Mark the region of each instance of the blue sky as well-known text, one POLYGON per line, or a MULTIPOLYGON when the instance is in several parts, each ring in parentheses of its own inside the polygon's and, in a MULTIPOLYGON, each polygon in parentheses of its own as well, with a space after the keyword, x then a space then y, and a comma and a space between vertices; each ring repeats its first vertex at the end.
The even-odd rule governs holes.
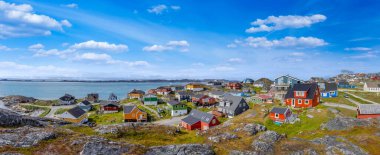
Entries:
POLYGON ((143 79, 160 78, 170 79, 191 78, 220 78, 235 79, 268 77, 272 78, 285 74, 289 74, 304 79, 314 76, 326 77, 336 75, 344 68, 358 72, 379 72, 380 14, 380 1, 251 1, 247 0, 237 1, 232 0, 218 1, 146 1, 142 0, 110 1, 60 0, 51 1, 47 0, 32 1, 26 0, 0 0, 0 78, 67 78, 90 79, 143 79))

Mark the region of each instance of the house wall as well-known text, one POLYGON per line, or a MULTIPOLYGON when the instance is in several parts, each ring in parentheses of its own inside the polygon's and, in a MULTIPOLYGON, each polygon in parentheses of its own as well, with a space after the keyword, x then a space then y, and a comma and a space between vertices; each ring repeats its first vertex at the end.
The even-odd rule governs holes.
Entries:
POLYGON ((182 121, 181 123, 182 127, 187 128, 185 129, 190 130, 201 129, 201 122, 200 121, 192 125, 188 124, 187 123, 182 121))
POLYGON ((187 113, 187 109, 185 110, 171 110, 171 116, 175 117, 176 116, 186 115, 187 113))
POLYGON ((374 118, 380 118, 380 114, 357 114, 357 118, 361 119, 374 118))
POLYGON ((133 94, 135 93, 131 94, 132 93, 128 94, 129 98, 132 99, 140 99, 144 96, 141 94, 133 94))
POLYGON ((137 122, 140 121, 147 121, 147 115, 146 113, 141 111, 136 108, 131 112, 132 113, 124 114, 124 120, 127 121, 137 122))
POLYGON ((144 105, 152 105, 156 106, 157 105, 157 101, 144 101, 144 105))
POLYGON ((284 122, 286 118, 284 114, 279 114, 279 117, 277 118, 275 117, 275 113, 270 113, 270 119, 272 119, 274 121, 284 122))
POLYGON ((82 123, 86 121, 87 121, 87 114, 82 115, 81 117, 77 118, 63 118, 63 120, 68 122, 75 123, 82 123))

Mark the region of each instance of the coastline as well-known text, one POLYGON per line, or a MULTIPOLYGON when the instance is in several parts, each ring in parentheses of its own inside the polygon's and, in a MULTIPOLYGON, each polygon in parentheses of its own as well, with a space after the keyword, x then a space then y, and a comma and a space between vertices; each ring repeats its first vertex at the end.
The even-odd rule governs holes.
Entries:
POLYGON ((0 101, 0 109, 2 109, 11 110, 11 109, 5 106, 3 101, 1 99, 0 101))

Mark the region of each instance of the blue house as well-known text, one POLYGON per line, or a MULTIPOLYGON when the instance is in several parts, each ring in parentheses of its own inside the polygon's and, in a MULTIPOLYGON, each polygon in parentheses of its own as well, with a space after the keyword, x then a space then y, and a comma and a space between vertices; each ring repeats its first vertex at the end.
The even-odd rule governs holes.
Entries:
POLYGON ((318 83, 319 89, 320 89, 321 97, 324 98, 328 98, 337 97, 338 95, 338 89, 337 89, 338 87, 336 83, 332 83, 322 82, 323 83, 318 83))
POLYGON ((342 81, 338 82, 338 88, 356 88, 356 86, 354 85, 349 84, 347 81, 342 81))
POLYGON ((249 94, 242 91, 230 91, 227 93, 233 95, 231 96, 245 97, 249 97, 250 95, 249 94))

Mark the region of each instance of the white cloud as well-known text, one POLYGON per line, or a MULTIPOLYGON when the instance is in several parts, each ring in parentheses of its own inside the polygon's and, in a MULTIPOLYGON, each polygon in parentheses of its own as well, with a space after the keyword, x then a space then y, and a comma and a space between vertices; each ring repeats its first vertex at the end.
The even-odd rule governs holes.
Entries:
POLYGON ((293 52, 288 55, 293 56, 297 56, 295 57, 303 56, 306 54, 302 52, 293 52))
POLYGON ((76 3, 72 3, 70 4, 62 5, 69 8, 78 8, 78 5, 76 3))
POLYGON ((228 62, 235 63, 241 63, 245 61, 240 58, 231 58, 227 60, 228 62))
POLYGON ((165 5, 161 4, 161 5, 152 6, 151 8, 147 10, 149 13, 161 14, 162 12, 168 9, 169 8, 165 5))
POLYGON ((101 61, 107 61, 112 60, 112 57, 110 55, 106 54, 89 53, 88 53, 82 53, 84 54, 77 55, 75 58, 75 60, 86 60, 101 61))
POLYGON ((43 35, 50 35, 52 30, 63 31, 64 26, 69 27, 72 25, 66 20, 58 21, 55 19, 46 15, 35 14, 33 9, 31 5, 26 4, 22 4, 8 3, 0 0, 0 20, 1 18, 0 25, 0 38, 24 37, 28 36, 43 35))
POLYGON ((233 44, 233 45, 237 45, 246 46, 257 48, 276 48, 283 47, 281 48, 290 47, 301 47, 299 48, 315 47, 324 46, 329 44, 322 39, 321 39, 313 37, 299 37, 299 38, 287 36, 287 37, 277 40, 269 40, 265 37, 249 37, 244 40, 235 40, 233 44))
POLYGON ((279 30, 290 28, 298 28, 309 27, 313 24, 325 21, 327 17, 323 15, 319 14, 314 14, 316 15, 306 16, 299 16, 295 15, 281 16, 275 17, 277 16, 270 16, 265 19, 258 19, 250 24, 253 26, 245 31, 248 33, 264 32, 267 32, 279 30))
POLYGON ((372 49, 371 48, 363 47, 354 47, 352 48, 345 48, 346 51, 371 51, 372 49))
POLYGON ((34 50, 35 52, 34 56, 39 57, 56 56, 60 57, 61 58, 67 58, 75 52, 76 51, 68 49, 66 50, 61 50, 63 51, 56 49, 51 49, 47 50, 43 49, 37 49, 39 50, 34 50))
POLYGON ((234 71, 235 69, 235 68, 227 66, 218 66, 210 69, 211 71, 222 72, 234 71))
POLYGON ((153 6, 149 9, 146 10, 150 13, 153 13, 159 15, 157 14, 162 14, 163 12, 168 11, 171 9, 172 10, 180 10, 181 8, 180 6, 174 5, 170 6, 170 7, 166 5, 162 4, 154 6, 153 6))
POLYGON ((119 52, 126 51, 128 50, 128 46, 123 44, 113 44, 106 42, 99 42, 92 40, 84 42, 80 43, 77 43, 73 45, 70 47, 71 49, 82 50, 82 49, 85 50, 89 49, 92 50, 99 50, 112 51, 119 52))
POLYGON ((44 48, 44 45, 39 43, 33 45, 30 45, 28 48, 28 49, 34 51, 35 50, 39 50, 44 48))
POLYGON ((6 61, 2 61, 1 63, 0 61, 0 73, 1 75, 5 75, 8 77, 29 77, 27 76, 44 77, 55 76, 55 77, 59 76, 60 77, 64 76, 68 77, 77 76, 80 74, 77 70, 73 69, 57 67, 52 65, 35 66, 31 65, 20 64, 15 62, 6 61))
POLYGON ((0 45, 0 52, 3 51, 10 51, 12 49, 4 45, 0 45))
POLYGON ((170 51, 174 50, 178 50, 184 52, 188 51, 188 48, 190 45, 187 41, 183 40, 179 41, 170 41, 164 45, 157 45, 147 46, 143 48, 143 51, 154 52, 170 51))
POLYGON ((173 5, 172 7, 171 5, 171 9, 176 10, 180 10, 181 8, 182 7, 178 6, 173 5))

